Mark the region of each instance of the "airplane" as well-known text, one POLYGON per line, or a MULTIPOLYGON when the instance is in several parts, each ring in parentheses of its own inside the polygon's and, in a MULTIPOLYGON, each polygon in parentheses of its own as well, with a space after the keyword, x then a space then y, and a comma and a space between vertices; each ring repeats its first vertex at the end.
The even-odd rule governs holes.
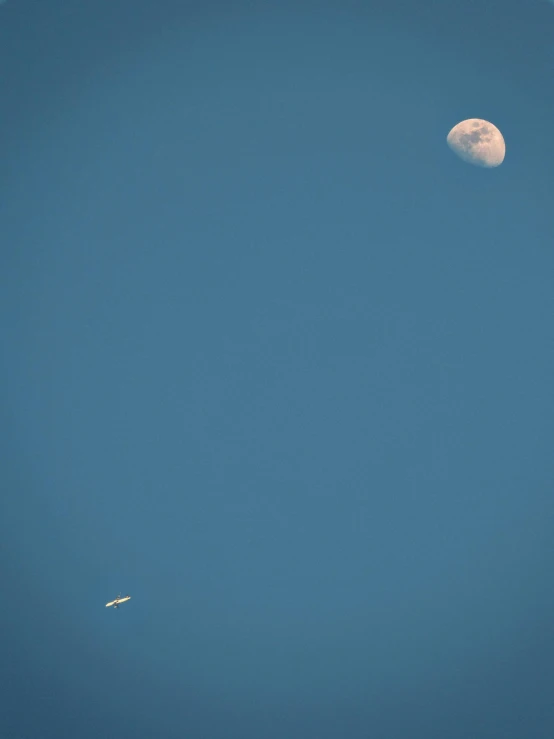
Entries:
POLYGON ((120 593, 115 600, 111 601, 106 604, 106 607, 111 607, 112 605, 115 609, 119 608, 119 604, 127 601, 131 599, 131 596, 129 595, 122 597, 120 593))

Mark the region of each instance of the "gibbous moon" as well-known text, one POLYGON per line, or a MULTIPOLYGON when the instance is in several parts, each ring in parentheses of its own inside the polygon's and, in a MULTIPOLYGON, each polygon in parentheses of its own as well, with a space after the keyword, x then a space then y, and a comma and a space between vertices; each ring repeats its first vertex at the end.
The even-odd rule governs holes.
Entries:
POLYGON ((490 168, 499 166, 503 162, 505 155, 505 141, 499 129, 491 123, 482 119, 473 118, 462 121, 452 128, 447 137, 447 142, 450 148, 463 160, 471 164, 482 167, 490 168))

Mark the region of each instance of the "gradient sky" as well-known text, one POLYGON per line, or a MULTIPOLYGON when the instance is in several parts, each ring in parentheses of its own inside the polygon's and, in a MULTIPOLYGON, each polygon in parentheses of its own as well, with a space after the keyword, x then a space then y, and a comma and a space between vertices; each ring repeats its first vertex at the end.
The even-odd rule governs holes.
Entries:
POLYGON ((554 314, 554 6, 545 0, 220 2, 175 0, 10 0, 0 8, 1 478, 0 739, 335 739, 552 739, 554 732, 553 572, 554 314), (445 144, 450 127, 470 116, 491 120, 506 137, 506 160, 497 169, 485 170, 461 162, 445 144), (121 591, 133 598, 116 612, 103 606, 121 591))

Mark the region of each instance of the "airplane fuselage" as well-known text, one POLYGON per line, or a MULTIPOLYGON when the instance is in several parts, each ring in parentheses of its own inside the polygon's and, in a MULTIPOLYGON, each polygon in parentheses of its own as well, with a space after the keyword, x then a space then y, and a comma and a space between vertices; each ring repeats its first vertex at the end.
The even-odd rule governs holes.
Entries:
POLYGON ((117 598, 113 601, 110 602, 106 604, 106 607, 112 607, 118 608, 120 604, 125 602, 131 599, 131 596, 128 595, 120 598, 117 598))

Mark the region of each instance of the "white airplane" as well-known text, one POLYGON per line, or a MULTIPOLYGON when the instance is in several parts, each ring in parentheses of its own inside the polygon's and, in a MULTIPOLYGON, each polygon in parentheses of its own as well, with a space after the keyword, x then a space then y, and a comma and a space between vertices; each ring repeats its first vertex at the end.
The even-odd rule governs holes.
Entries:
POLYGON ((112 606, 117 609, 118 608, 120 603, 123 603, 131 599, 131 595, 127 595, 122 597, 120 593, 115 600, 111 601, 106 604, 106 607, 110 607, 112 606))

